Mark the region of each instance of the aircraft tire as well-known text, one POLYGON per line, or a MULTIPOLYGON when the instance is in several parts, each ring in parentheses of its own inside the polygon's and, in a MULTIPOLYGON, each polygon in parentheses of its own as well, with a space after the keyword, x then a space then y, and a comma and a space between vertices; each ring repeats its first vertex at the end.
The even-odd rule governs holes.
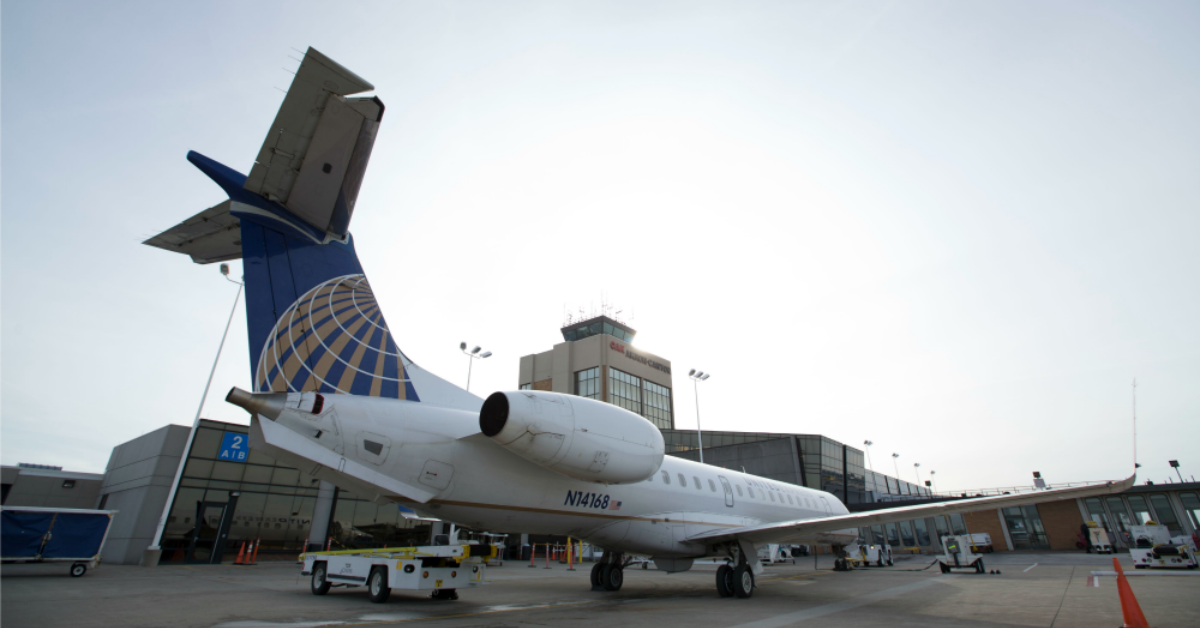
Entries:
POLYGON ((593 588, 602 586, 602 572, 605 566, 605 563, 596 563, 591 570, 591 584, 593 588))
POLYGON ((736 597, 741 598, 749 598, 753 595, 754 581, 753 573, 748 565, 740 565, 733 570, 733 587, 736 597))
POLYGON ((368 577, 368 588, 370 601, 374 603, 385 603, 390 595, 391 590, 387 582, 387 573, 385 569, 380 567, 374 567, 368 577))
POLYGON ((734 595, 733 582, 733 575, 734 569, 728 565, 721 565, 716 572, 716 582, 718 593, 720 597, 730 597, 734 595))
POLYGON ((602 574, 602 585, 606 591, 619 591, 623 584, 623 569, 621 565, 613 564, 605 564, 602 574))
POLYGON ((311 590, 314 595, 324 595, 329 591, 331 584, 326 578, 327 568, 325 562, 318 562, 314 564, 312 575, 311 590))

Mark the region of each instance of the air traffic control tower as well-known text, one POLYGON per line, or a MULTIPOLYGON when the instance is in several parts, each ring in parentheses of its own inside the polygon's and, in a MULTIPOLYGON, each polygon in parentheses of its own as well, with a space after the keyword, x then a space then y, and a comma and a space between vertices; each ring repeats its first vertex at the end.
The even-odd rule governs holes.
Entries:
POLYGON ((634 347, 633 342, 637 332, 627 325, 604 315, 573 322, 561 328, 564 341, 545 352, 524 356, 520 359, 519 382, 520 389, 542 390, 576 395, 600 400, 625 408, 646 418, 661 430, 674 429, 673 390, 670 361, 634 347))

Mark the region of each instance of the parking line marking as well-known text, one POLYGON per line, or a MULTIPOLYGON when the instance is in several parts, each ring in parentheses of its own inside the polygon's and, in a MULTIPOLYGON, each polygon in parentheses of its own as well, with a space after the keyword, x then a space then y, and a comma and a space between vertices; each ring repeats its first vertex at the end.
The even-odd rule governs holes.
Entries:
POLYGON ((778 628, 797 622, 820 617, 849 610, 898 596, 936 584, 958 576, 939 576, 934 578, 896 587, 846 600, 791 613, 784 614, 752 622, 737 625, 729 628, 778 628))
POLYGON ((1024 570, 1023 571, 1023 572, 1027 572, 1034 568, 1034 567, 1038 566, 1038 563, 1034 563, 1034 564, 1024 570))

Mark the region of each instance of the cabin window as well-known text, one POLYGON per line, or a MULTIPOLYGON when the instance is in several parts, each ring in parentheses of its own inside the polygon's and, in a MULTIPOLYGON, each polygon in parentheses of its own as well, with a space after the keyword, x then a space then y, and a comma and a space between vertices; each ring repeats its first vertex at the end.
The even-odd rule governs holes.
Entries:
POLYGON ((712 479, 708 479, 708 483, 712 492, 716 492, 715 484, 712 479))
POLYGON ((686 487, 687 486, 687 482, 685 476, 681 473, 677 473, 679 482, 682 487, 686 487))
POLYGON ((794 505, 791 495, 787 495, 788 503, 794 505))
POLYGON ((670 485, 670 477, 668 472, 664 470, 662 473, 663 482, 668 485, 670 485))
POLYGON ((773 493, 771 493, 769 494, 770 498, 770 501, 774 503, 776 501, 773 493))
POLYGON ((379 443, 369 440, 364 440, 364 449, 371 453, 371 454, 378 455, 382 454, 383 445, 379 443))
POLYGON ((701 484, 699 479, 697 476, 693 476, 693 482, 696 489, 697 490, 701 490, 701 484))
POLYGON ((737 492, 739 497, 743 497, 743 493, 742 489, 740 485, 736 485, 737 492))

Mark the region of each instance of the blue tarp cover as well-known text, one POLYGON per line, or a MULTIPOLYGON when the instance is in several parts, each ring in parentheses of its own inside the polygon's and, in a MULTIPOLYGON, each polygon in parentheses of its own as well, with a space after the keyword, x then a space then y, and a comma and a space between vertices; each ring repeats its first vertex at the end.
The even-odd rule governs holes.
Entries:
POLYGON ((42 543, 42 537, 49 529, 55 513, 51 512, 6 511, 0 512, 2 519, 0 523, 0 555, 4 558, 32 558, 36 556, 42 543))
POLYGON ((111 518, 108 514, 58 513, 52 529, 52 538, 43 551, 43 558, 90 558, 98 554, 111 518))
POLYGON ((3 510, 0 531, 0 557, 7 559, 36 557, 40 548, 44 559, 92 558, 98 554, 111 519, 109 514, 68 513, 10 510, 3 510), (42 548, 43 537, 47 531, 51 532, 51 540, 42 548))

